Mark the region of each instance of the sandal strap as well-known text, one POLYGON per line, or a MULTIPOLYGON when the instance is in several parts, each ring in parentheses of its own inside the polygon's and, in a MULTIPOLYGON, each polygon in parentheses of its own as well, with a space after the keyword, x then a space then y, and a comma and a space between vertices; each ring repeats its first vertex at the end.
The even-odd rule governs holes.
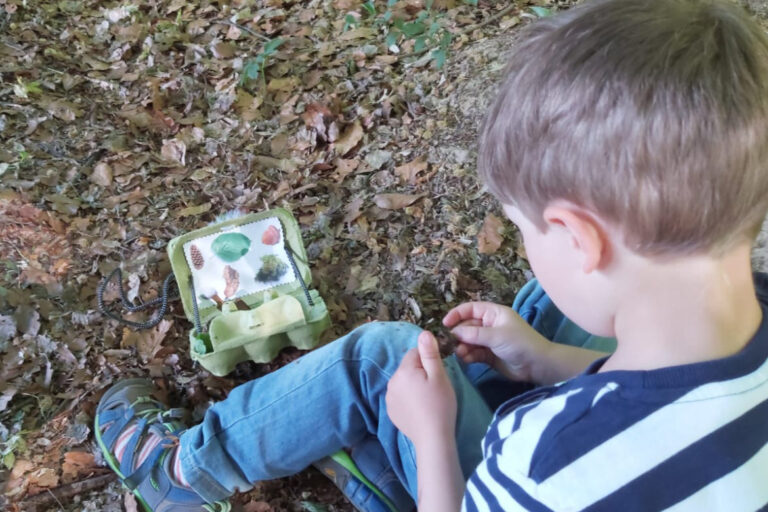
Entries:
POLYGON ((145 437, 145 431, 147 424, 147 420, 143 418, 137 421, 136 425, 136 429, 128 441, 124 450, 122 460, 120 463, 120 470, 123 475, 131 475, 134 471, 134 465, 135 459, 138 455, 137 450, 141 440, 145 437))
POLYGON ((173 447, 173 443, 165 440, 156 445, 147 457, 138 468, 123 480, 126 486, 133 490, 141 484, 150 474, 155 467, 162 454, 168 449, 173 447))
POLYGON ((113 409, 102 412, 99 416, 99 426, 108 425, 107 429, 101 434, 102 441, 110 450, 114 452, 114 447, 120 434, 125 428, 135 417, 132 410, 113 409))

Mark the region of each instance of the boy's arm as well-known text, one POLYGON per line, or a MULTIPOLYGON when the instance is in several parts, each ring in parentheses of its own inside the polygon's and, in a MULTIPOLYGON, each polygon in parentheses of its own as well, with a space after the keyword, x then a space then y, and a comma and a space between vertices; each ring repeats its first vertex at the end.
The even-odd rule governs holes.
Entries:
POLYGON ((437 436, 425 439, 420 445, 415 445, 416 455, 418 495, 418 502, 417 507, 420 512, 458 512, 461 508, 465 485, 464 478, 460 467, 456 442, 452 435, 446 436, 437 436))

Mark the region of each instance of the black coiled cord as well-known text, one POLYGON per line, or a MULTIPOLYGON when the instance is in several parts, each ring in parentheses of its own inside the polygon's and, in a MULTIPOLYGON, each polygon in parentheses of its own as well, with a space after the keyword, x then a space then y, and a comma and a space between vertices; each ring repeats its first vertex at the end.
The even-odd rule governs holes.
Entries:
POLYGON ((100 283, 97 289, 97 301, 99 309, 104 315, 121 323, 139 330, 143 329, 147 329, 158 325, 167 311, 169 302, 179 298, 178 293, 172 296, 170 294, 171 285, 175 282, 173 273, 169 274, 163 282, 162 290, 160 296, 150 301, 135 305, 127 298, 126 291, 122 282, 122 271, 118 266, 100 283), (145 310, 159 304, 159 308, 154 317, 147 321, 143 322, 137 322, 126 319, 110 311, 105 304, 103 296, 107 286, 111 282, 116 275, 118 282, 118 288, 123 308, 131 313, 145 310))

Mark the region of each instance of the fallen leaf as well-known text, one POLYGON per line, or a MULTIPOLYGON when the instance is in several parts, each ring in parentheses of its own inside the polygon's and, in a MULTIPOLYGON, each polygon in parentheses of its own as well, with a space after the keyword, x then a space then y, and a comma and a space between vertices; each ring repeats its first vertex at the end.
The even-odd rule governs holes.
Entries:
POLYGON ((143 361, 145 362, 152 358, 160 350, 163 341, 173 323, 171 320, 162 320, 158 325, 150 329, 135 331, 125 328, 121 344, 122 348, 135 347, 143 361))
POLYGON ((138 508, 137 501, 133 493, 127 490, 124 494, 124 502, 125 512, 138 512, 138 508))
POLYGON ((167 139, 163 141, 163 145, 161 149, 161 154, 163 158, 169 161, 175 162, 183 166, 185 165, 186 145, 183 141, 176 139, 167 139))
POLYGON ((361 215, 361 208, 363 204, 364 200, 362 196, 358 196, 349 203, 346 208, 346 214, 343 220, 344 223, 351 223, 361 215))
POLYGON ((90 473, 96 466, 94 455, 87 452, 72 451, 65 453, 62 465, 62 478, 66 484, 77 479, 81 476, 90 473))
POLYGON ((426 160, 426 156, 422 156, 408 163, 395 167, 395 172, 404 182, 415 183, 417 174, 427 169, 428 164, 426 160))
POLYGON ((383 150, 374 150, 366 155, 365 160, 372 169, 377 170, 384 166, 387 162, 391 160, 392 156, 391 152, 383 150))
POLYGON ((298 86, 299 82, 298 78, 294 76, 289 76, 291 77, 275 78, 270 81, 267 86, 268 92, 283 91, 289 92, 294 90, 298 86))
POLYGON ((355 147, 359 143, 363 136, 363 129, 359 121, 356 120, 352 125, 347 127, 339 138, 333 145, 338 155, 343 156, 355 147))
POLYGON ((108 163, 104 162, 98 162, 94 167, 94 169, 89 179, 94 183, 103 187, 107 187, 112 184, 113 176, 113 171, 111 167, 108 163))
POLYGON ((344 178, 356 170, 359 165, 359 160, 355 159, 337 159, 334 163, 336 167, 336 170, 334 174, 334 177, 337 183, 341 183, 344 179, 344 178))
POLYGON ((423 197, 423 194, 415 194, 386 193, 382 194, 378 194, 373 198, 374 202, 379 208, 386 209, 399 209, 410 205, 422 197, 423 197))
POLYGON ((502 230, 503 232, 503 225, 501 220, 493 214, 489 213, 486 217, 479 233, 478 234, 478 251, 482 254, 493 254, 499 249, 503 241, 502 230))
POLYGON ((210 210, 212 206, 210 202, 209 202, 198 205, 190 206, 182 209, 178 211, 175 215, 176 217, 181 218, 191 216, 195 216, 200 215, 210 210))
POLYGON ((218 59, 227 59, 231 58, 236 54, 237 48, 234 44, 222 42, 218 42, 211 45, 211 51, 214 56, 218 59))
POLYGON ((368 39, 372 37, 375 33, 374 29, 367 27, 359 27, 348 31, 341 34, 337 39, 343 41, 349 41, 362 38, 368 39))

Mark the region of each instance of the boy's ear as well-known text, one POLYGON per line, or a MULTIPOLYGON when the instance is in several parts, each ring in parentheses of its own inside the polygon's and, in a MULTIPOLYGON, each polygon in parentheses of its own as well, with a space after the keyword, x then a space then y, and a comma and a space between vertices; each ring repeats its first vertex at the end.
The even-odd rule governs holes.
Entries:
POLYGON ((585 274, 606 266, 610 258, 610 241, 602 224, 586 211, 576 206, 564 205, 550 205, 545 208, 543 212, 544 221, 552 228, 558 227, 566 230, 571 239, 574 248, 583 254, 583 264, 582 268, 585 274))

